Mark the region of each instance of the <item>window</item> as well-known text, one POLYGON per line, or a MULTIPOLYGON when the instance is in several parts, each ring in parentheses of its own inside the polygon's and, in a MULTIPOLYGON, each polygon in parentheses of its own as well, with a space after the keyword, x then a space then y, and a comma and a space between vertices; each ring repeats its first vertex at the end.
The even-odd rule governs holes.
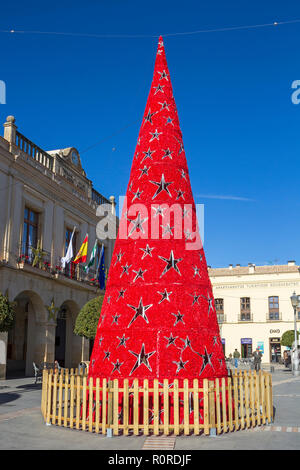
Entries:
POLYGON ((272 320, 279 320, 279 297, 277 296, 269 296, 268 300, 269 304, 269 319, 272 320))
POLYGON ((22 240, 22 254, 27 257, 31 260, 32 256, 32 248, 37 248, 38 234, 38 224, 39 214, 31 209, 25 206, 24 215, 23 235, 22 240))
POLYGON ((245 297, 240 299, 240 306, 241 312, 240 310, 241 315, 241 317, 240 315, 241 320, 250 320, 250 299, 249 297, 245 297))
POLYGON ((215 299, 215 306, 217 315, 217 319, 219 323, 223 323, 225 321, 224 310, 224 299, 222 299, 218 298, 220 299, 215 299))

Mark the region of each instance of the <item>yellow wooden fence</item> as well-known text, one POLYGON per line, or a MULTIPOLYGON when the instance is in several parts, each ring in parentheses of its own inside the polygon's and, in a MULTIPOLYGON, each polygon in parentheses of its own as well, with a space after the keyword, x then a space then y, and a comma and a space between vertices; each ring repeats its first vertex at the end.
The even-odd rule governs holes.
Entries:
POLYGON ((106 434, 110 428, 114 435, 145 434, 186 434, 219 434, 273 422, 272 378, 270 372, 237 371, 227 378, 210 380, 206 379, 202 380, 194 379, 192 383, 185 379, 181 382, 174 380, 171 385, 166 378, 162 383, 155 379, 150 388, 148 380, 139 381, 138 379, 124 380, 120 387, 118 379, 111 381, 103 380, 90 378, 73 370, 64 369, 63 372, 44 370, 43 376, 41 410, 46 423, 98 433, 106 434))

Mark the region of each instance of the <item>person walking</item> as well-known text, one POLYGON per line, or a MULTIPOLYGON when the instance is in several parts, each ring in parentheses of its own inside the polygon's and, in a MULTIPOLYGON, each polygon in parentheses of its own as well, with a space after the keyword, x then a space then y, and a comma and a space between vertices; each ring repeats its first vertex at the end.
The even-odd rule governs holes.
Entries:
POLYGON ((260 352, 259 348, 256 348, 256 349, 252 355, 253 355, 254 359, 254 367, 256 372, 258 372, 260 370, 261 364, 262 353, 260 352))
POLYGON ((236 348, 233 354, 235 368, 239 367, 238 366, 238 359, 240 358, 240 354, 238 350, 236 348))

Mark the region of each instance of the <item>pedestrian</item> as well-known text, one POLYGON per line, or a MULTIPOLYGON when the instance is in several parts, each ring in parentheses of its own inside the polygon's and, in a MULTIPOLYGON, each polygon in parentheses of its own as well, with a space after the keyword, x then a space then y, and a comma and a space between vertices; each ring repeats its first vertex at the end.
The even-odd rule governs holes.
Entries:
POLYGON ((256 348, 256 350, 252 355, 254 358, 254 367, 256 372, 258 372, 260 370, 262 354, 259 349, 260 348, 256 348))
POLYGON ((238 359, 240 358, 240 354, 238 350, 236 348, 233 354, 235 368, 239 367, 238 366, 238 359))
POLYGON ((288 365, 288 352, 286 349, 283 354, 284 364, 286 368, 288 365))

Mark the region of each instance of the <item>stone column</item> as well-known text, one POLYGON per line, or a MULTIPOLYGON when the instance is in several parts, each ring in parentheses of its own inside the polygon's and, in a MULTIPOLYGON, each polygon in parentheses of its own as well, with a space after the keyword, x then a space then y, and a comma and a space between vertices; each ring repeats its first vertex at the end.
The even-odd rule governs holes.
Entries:
MULTIPOLYGON (((8 116, 6 119, 6 121, 3 126, 4 126, 4 139, 8 141, 11 144, 15 144, 16 140, 16 133, 17 127, 15 124, 15 120, 14 116, 8 116)), ((11 150, 11 145, 10 147, 10 152, 11 150)))
POLYGON ((55 351, 55 338, 56 322, 50 321, 44 322, 36 322, 36 344, 34 354, 34 360, 37 364, 41 364, 43 362, 53 363, 55 358, 54 359, 55 351))
POLYGON ((6 372, 7 354, 7 341, 8 333, 0 332, 0 380, 6 378, 6 372))

